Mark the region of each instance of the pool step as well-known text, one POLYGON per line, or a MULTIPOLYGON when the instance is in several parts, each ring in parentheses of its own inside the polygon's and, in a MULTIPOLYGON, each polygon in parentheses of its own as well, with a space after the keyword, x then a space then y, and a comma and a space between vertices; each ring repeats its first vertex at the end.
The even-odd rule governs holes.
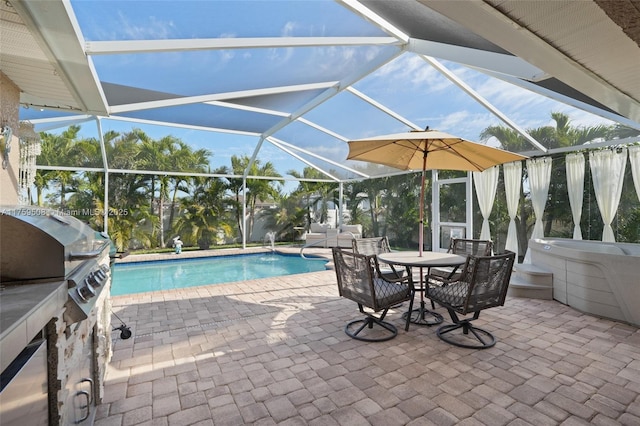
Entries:
POLYGON ((507 295, 515 297, 520 297, 536 299, 549 300, 553 300, 553 273, 545 269, 529 264, 524 263, 515 265, 507 295))

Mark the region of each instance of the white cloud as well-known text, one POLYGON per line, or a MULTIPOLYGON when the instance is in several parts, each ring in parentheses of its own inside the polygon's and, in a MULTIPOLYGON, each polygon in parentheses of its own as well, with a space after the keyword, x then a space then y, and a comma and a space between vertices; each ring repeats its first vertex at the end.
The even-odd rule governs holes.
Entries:
POLYGON ((118 19, 120 20, 118 32, 125 35, 125 39, 141 40, 152 39, 168 39, 176 29, 174 23, 171 21, 165 21, 159 20, 153 15, 148 17, 148 21, 144 22, 131 22, 127 15, 126 15, 120 11, 118 14, 118 19))
POLYGON ((412 87, 423 89, 427 92, 441 92, 451 87, 451 83, 447 80, 436 70, 417 55, 405 54, 381 68, 372 75, 373 78, 387 82, 390 77, 396 81, 401 81, 405 83, 411 83, 412 87))

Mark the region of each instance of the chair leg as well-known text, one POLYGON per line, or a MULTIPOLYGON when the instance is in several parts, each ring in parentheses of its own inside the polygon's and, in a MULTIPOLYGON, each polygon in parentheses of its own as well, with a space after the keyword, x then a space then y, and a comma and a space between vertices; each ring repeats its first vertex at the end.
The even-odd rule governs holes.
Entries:
POLYGON ((496 342, 495 337, 488 331, 472 326, 471 321, 478 318, 477 312, 472 319, 461 319, 460 321, 454 311, 449 310, 450 315, 454 323, 445 325, 438 328, 437 333, 438 337, 444 341, 455 346, 473 349, 486 349, 494 346, 496 342), (462 329, 462 333, 458 333, 448 334, 454 331, 462 329))
POLYGON ((363 319, 351 321, 345 327, 345 333, 350 337, 357 340, 369 342, 377 342, 390 340, 397 336, 397 329, 393 324, 383 321, 383 319, 387 312, 386 308, 380 317, 378 318, 368 315, 363 319), (359 334, 366 328, 373 329, 375 324, 380 327, 371 333, 367 333, 359 334))
POLYGON ((413 306, 415 294, 415 291, 414 291, 410 300, 409 307, 406 316, 406 320, 405 331, 407 331, 409 330, 409 326, 411 322, 411 314, 413 310, 413 306))

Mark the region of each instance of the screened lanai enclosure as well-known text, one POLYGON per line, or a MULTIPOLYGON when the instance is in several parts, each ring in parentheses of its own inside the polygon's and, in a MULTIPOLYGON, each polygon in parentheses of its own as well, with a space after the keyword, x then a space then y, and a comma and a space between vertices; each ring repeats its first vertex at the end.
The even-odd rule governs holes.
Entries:
POLYGON ((0 5, 2 28, 1 66, 3 89, 14 86, 19 94, 19 124, 2 119, 5 162, 12 133, 19 137, 18 201, 22 204, 46 205, 77 216, 112 235, 120 248, 167 246, 177 234, 189 245, 206 247, 231 242, 243 245, 275 235, 278 240, 301 244, 312 223, 360 224, 365 236, 388 235, 395 247, 417 246, 420 173, 346 159, 349 141, 366 137, 429 128, 525 155, 527 160, 473 173, 430 170, 426 194, 427 249, 445 249, 451 236, 491 238, 501 250, 507 248, 526 256, 528 239, 545 236, 640 243, 640 75, 637 70, 640 53, 639 7, 637 1, 567 0, 548 2, 520 0, 403 1, 193 1, 7 0, 0 5))

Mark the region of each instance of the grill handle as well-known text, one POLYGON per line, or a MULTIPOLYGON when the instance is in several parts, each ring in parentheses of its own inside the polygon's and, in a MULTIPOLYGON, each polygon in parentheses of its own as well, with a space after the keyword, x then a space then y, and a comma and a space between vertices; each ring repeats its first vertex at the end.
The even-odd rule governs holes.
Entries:
POLYGON ((109 246, 110 242, 111 241, 107 240, 97 249, 92 251, 84 252, 71 252, 69 255, 71 260, 80 260, 93 258, 98 257, 107 246, 109 246))

